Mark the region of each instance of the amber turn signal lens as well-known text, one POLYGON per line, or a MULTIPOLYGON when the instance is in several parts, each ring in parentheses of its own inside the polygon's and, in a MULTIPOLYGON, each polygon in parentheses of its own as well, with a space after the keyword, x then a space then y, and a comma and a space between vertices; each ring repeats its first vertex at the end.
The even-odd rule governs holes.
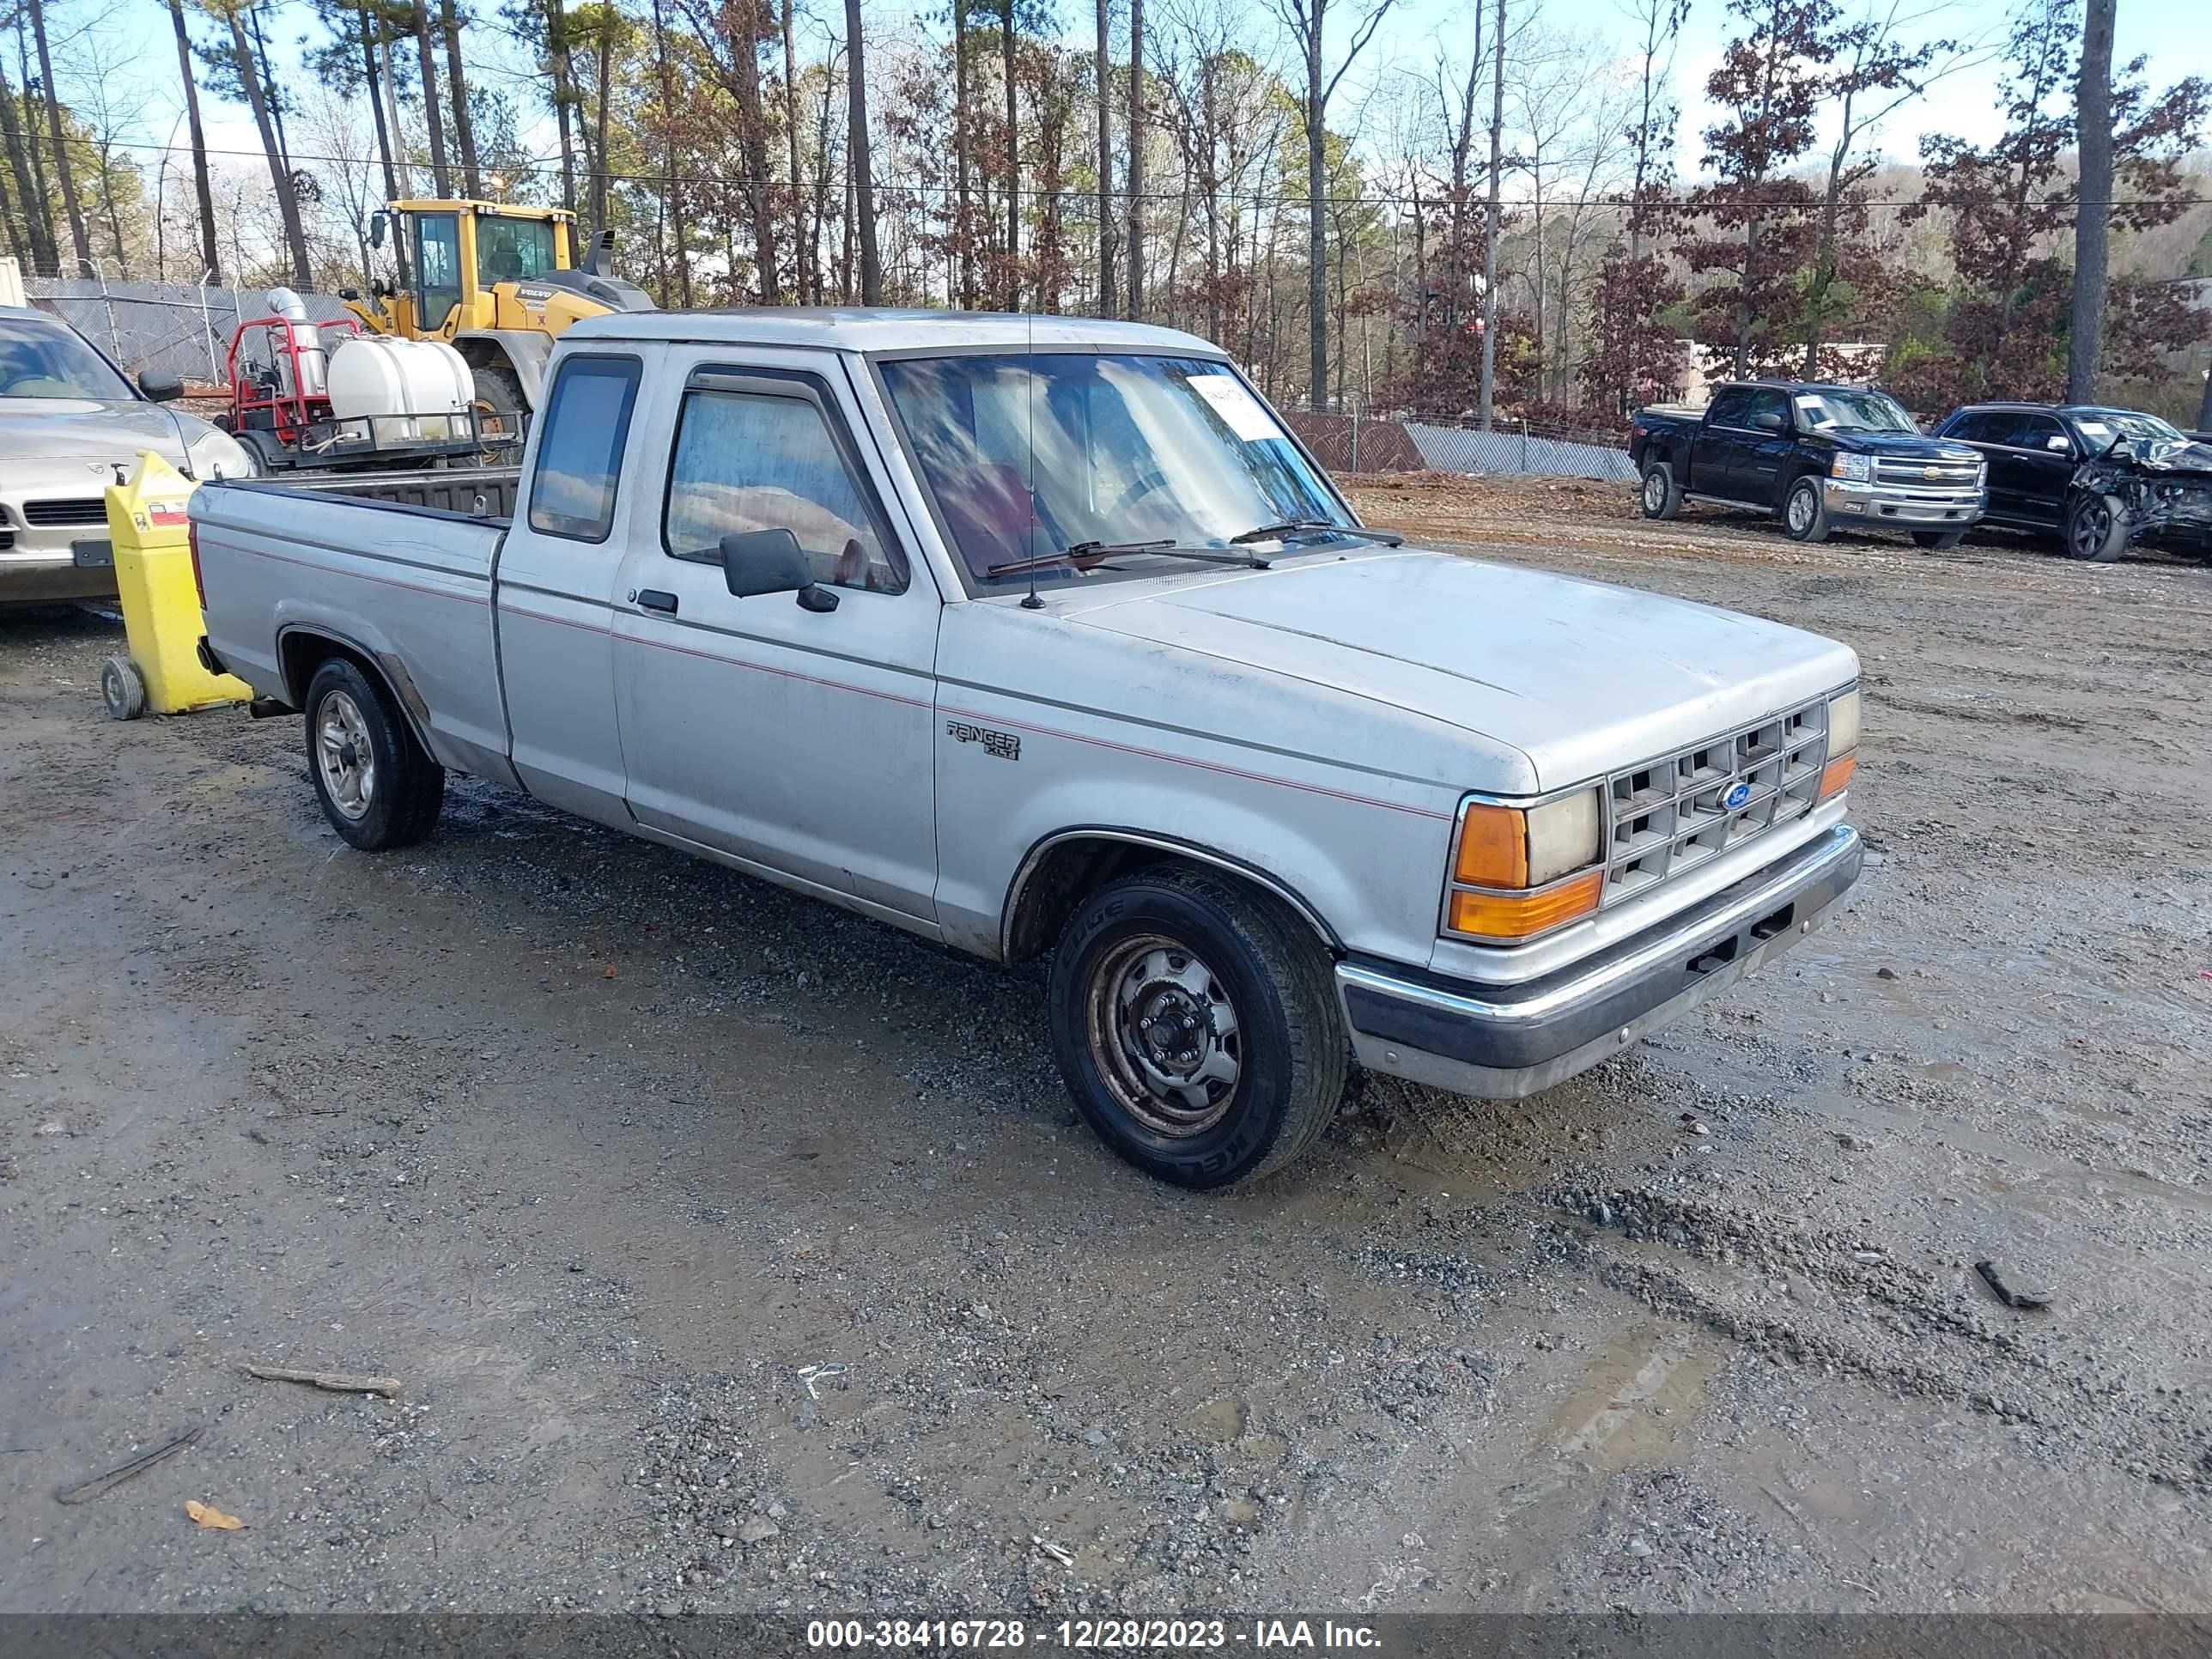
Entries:
POLYGON ((1456 882, 1489 886, 1522 888, 1528 884, 1526 822, 1522 810, 1470 801, 1464 810, 1454 869, 1456 882))
POLYGON ((1595 870, 1535 892, 1513 893, 1455 890, 1450 896, 1449 922, 1453 932, 1481 938, 1516 939, 1538 934, 1597 909, 1602 890, 1605 872, 1595 870))
POLYGON ((1825 800, 1840 793, 1849 787, 1855 774, 1857 759, 1856 753, 1848 753, 1830 761, 1825 768, 1819 791, 1820 799, 1825 800))

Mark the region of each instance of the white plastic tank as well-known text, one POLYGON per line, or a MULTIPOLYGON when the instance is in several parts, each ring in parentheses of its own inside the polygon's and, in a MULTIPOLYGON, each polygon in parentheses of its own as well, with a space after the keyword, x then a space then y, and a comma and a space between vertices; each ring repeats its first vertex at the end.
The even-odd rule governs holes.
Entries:
POLYGON ((470 410, 475 397, 472 373, 458 350, 447 343, 364 335, 344 340, 330 356, 327 375, 332 416, 342 420, 371 416, 444 416, 470 410))
MULTIPOLYGON (((318 327, 312 322, 300 297, 288 287, 277 287, 267 291, 265 298, 271 314, 289 319, 297 351, 298 386, 288 389, 307 397, 317 396, 325 390, 328 357, 318 327)), ((276 357, 280 374, 289 377, 289 361, 281 354, 276 357)))

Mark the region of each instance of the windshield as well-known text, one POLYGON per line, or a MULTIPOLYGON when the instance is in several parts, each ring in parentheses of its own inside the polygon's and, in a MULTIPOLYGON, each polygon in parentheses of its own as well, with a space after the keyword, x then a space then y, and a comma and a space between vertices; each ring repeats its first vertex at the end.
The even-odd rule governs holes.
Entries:
POLYGON ((1917 434, 1918 428, 1903 408, 1886 395, 1875 392, 1831 389, 1796 395, 1795 401, 1801 422, 1813 432, 1861 432, 1917 434))
POLYGON ((135 401, 135 392, 117 370, 73 332, 58 324, 23 318, 0 318, 0 398, 65 399, 115 402, 135 401))
POLYGON ((556 268, 554 225, 550 222, 483 216, 477 222, 481 279, 487 283, 535 279, 556 268))
POLYGON ((1157 572, 1200 550, 1219 550, 1215 557, 1247 556, 1237 538, 1275 526, 1286 539, 1362 535, 1322 475, 1225 363, 1201 358, 1083 353, 960 356, 884 361, 880 372, 939 515, 971 577, 988 586, 1157 572))
POLYGON ((2103 426, 2131 441, 2185 441, 2183 433, 2156 416, 2130 411, 2101 411, 2094 422, 2086 420, 2081 422, 2084 432, 2091 431, 2094 426, 2103 426))

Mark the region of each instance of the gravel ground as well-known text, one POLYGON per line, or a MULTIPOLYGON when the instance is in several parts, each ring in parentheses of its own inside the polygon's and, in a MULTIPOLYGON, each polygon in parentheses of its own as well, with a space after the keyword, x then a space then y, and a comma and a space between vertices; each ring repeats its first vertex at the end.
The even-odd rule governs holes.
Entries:
POLYGON ((1195 1198, 1150 1184, 1103 1153, 1077 1123, 1048 1062, 1035 972, 1006 974, 468 782, 427 845, 380 859, 345 850, 315 813, 295 724, 224 713, 117 726, 100 718, 95 673, 119 630, 85 611, 0 612, 0 929, 15 963, 0 1029, 1 1610, 781 1609, 848 1613, 1609 1609, 2211 1610, 2212 832, 2212 571, 2152 560, 2094 569, 2001 543, 1936 556, 1876 540, 1801 549, 1743 522, 1637 523, 1615 491, 1412 481, 1361 492, 1373 517, 1519 560, 1734 605, 1846 637, 1866 659, 1869 741, 1854 799, 1872 864, 1849 913, 1825 936, 1636 1051, 1534 1101, 1492 1105, 1369 1081, 1310 1164, 1248 1193, 1195 1198), (398 1397, 336 1395, 241 1375, 244 1361, 396 1376, 398 1397), (52 1496, 196 1427, 185 1450, 82 1503, 52 1496), (2004 1305, 1974 1268, 1985 1259, 2047 1309, 2004 1305), (193 1526, 187 1499, 243 1519, 238 1531, 193 1526))

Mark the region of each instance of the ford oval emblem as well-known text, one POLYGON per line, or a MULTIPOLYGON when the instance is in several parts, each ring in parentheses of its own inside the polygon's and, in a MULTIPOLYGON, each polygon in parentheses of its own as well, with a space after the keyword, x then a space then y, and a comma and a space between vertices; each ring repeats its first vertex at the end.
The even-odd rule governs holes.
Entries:
POLYGON ((1747 781, 1739 781, 1729 789, 1723 799, 1723 804, 1725 808, 1731 811, 1740 808, 1750 799, 1753 786, 1747 781))

